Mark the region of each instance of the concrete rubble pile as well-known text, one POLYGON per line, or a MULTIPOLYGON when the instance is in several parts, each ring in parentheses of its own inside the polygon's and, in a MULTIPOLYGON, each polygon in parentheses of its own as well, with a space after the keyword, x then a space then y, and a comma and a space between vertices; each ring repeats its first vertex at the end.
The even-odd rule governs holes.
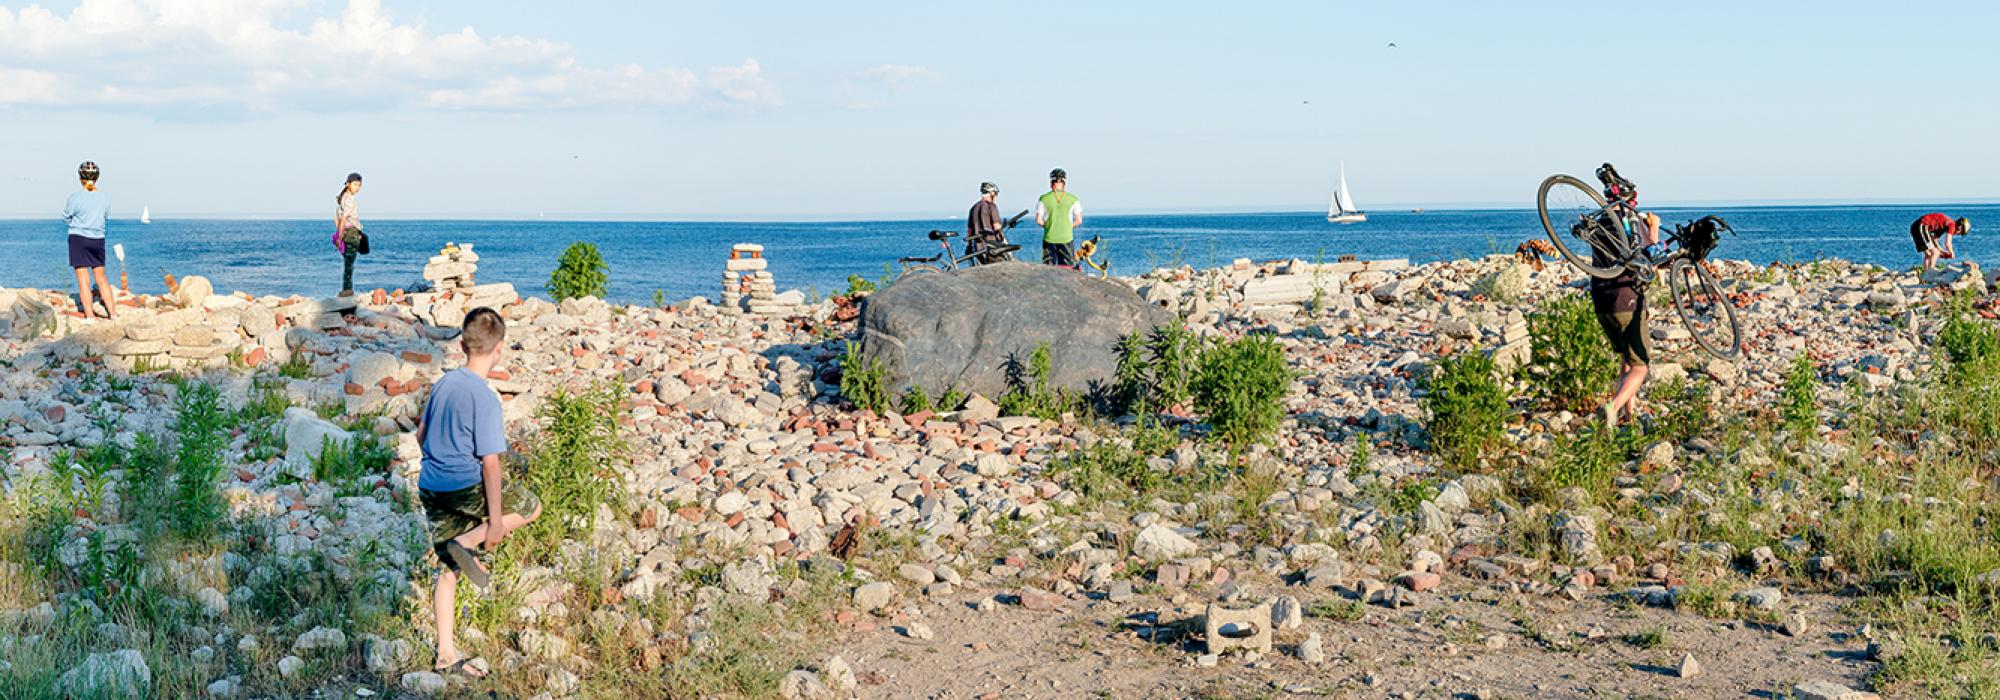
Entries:
MULTIPOLYGON (((48 472, 60 452, 172 429, 174 383, 147 368, 200 368, 236 408, 260 382, 278 387, 294 407, 281 422, 286 451, 254 454, 243 436, 228 447, 225 492, 234 517, 286 556, 313 551, 343 566, 378 566, 349 575, 403 580, 425 553, 421 513, 408 508, 421 458, 415 431, 424 388, 464 359, 447 332, 477 305, 502 311, 513 348, 488 381, 502 396, 510 438, 533 435, 536 403, 552 391, 595 384, 622 387, 632 462, 618 467, 631 515, 602 525, 592 553, 619 562, 609 587, 632 602, 707 586, 764 599, 787 561, 823 558, 844 526, 862 522, 911 542, 903 570, 872 572, 854 593, 863 620, 901 595, 1015 601, 1033 611, 1094 604, 1101 591, 1131 596, 1124 542, 1149 563, 1151 583, 1176 595, 1261 571, 1285 575, 1301 586, 1349 591, 1358 602, 1391 607, 1420 606, 1436 589, 1506 583, 1511 595, 1583 598, 1592 587, 1659 582, 1715 543, 1686 543, 1681 555, 1655 562, 1606 555, 1596 542, 1602 529, 1652 527, 1641 509, 1613 515, 1503 507, 1501 481, 1479 473, 1445 479, 1422 444, 1421 376, 1437 357, 1472 346, 1519 363, 1527 358, 1526 314, 1543 298, 1577 292, 1581 277, 1563 264, 1532 271, 1504 259, 1437 262, 1248 262, 1203 271, 1183 265, 1118 280, 1207 336, 1270 332, 1300 376, 1285 399, 1284 439, 1245 457, 1281 463, 1280 482, 1260 505, 1284 532, 1311 533, 1305 542, 1247 549, 1212 537, 1205 504, 1156 502, 1132 516, 1042 529, 1039 523, 1093 517, 1082 496, 1045 471, 1051 461, 1103 436, 1097 427, 1000 414, 990 397, 970 396, 959 410, 874 414, 846 408, 836 385, 843 338, 789 321, 830 319, 834 304, 776 292, 761 245, 734 246, 718 306, 696 299, 672 308, 519 298, 508 283, 477 285, 471 246, 448 247, 424 266, 433 289, 392 304, 216 293, 187 308, 151 297, 113 321, 73 322, 53 311, 69 303, 61 293, 0 289, 9 370, 0 377, 0 434, 12 448, 0 475, 7 484, 48 472), (394 447, 396 464, 358 490, 315 480, 310 459, 320 444, 374 434, 394 447), (1507 523, 1529 517, 1561 524, 1554 540, 1569 564, 1550 567, 1507 550, 1507 523), (1416 477, 1436 484, 1435 496, 1401 512, 1372 497, 1416 477), (1022 531, 1020 551, 1000 559, 965 548, 1022 531), (344 428, 313 413, 329 406, 362 423, 344 428), (91 380, 101 369, 129 374, 126 385, 91 380), (1377 446, 1366 464, 1350 462, 1360 440, 1377 446), (369 543, 392 543, 365 558, 357 554, 369 543)), ((1882 387, 1913 380, 1931 360, 1917 334, 1934 323, 1915 300, 1929 294, 1914 275, 1845 264, 1794 281, 1742 262, 1717 261, 1718 277, 1739 302, 1747 332, 1741 364, 1708 360, 1669 338, 1654 356, 1716 384, 1720 401, 1769 402, 1787 364, 1811 340, 1827 374, 1882 387)), ((224 629, 217 642, 245 649, 258 645, 346 654, 349 633, 224 629)), ((1543 411, 1508 427, 1507 439, 1523 451, 1546 450, 1581 417, 1543 411)), ((684 646, 686 634, 647 625, 636 646, 684 646)), ((1259 611, 1285 633, 1297 627, 1296 601, 1259 611)), ((261 559, 231 563, 250 581, 288 574, 261 559)), ((1191 447, 1160 458, 1158 468, 1195 468, 1204 457, 1191 447)), ((389 677, 428 668, 422 658, 382 662, 389 677)), ((540 582, 527 599, 557 600, 562 582, 540 582)), ((518 663, 556 669, 528 649, 550 646, 535 636, 518 663)), ((1682 478, 1670 448, 1656 472, 1682 478)), ((507 632, 514 620, 484 632, 499 640, 532 638, 507 632)), ((1800 541, 1799 561, 1819 555, 1813 544, 1800 541)))

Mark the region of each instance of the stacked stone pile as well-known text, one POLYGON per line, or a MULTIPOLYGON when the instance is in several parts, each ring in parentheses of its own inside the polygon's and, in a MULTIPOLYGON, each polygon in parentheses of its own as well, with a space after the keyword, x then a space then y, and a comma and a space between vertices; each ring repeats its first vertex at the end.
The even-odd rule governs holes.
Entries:
POLYGON ((769 269, 762 244, 742 243, 733 246, 723 274, 720 306, 725 313, 739 313, 746 311, 752 314, 767 316, 782 316, 802 313, 805 302, 804 294, 795 291, 777 292, 774 278, 769 269))
POLYGON ((450 244, 428 260, 422 275, 433 291, 410 294, 411 310, 431 326, 439 328, 456 328, 462 325, 465 314, 478 307, 496 308, 519 301, 519 297, 511 283, 476 284, 475 277, 479 257, 469 244, 450 244))

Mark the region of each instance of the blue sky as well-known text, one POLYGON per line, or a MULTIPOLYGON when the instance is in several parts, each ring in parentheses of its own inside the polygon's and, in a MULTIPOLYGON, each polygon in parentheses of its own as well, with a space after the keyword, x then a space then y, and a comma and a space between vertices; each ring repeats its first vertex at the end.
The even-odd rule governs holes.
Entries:
POLYGON ((1323 208, 1340 161, 1363 208, 1481 204, 1528 206, 1541 177, 1615 161, 1657 202, 1737 200, 1954 201, 2000 197, 2000 139, 1991 132, 2000 108, 1999 51, 1988 35, 2000 14, 1993 4, 1767 3, 1235 3, 1138 2, 941 4, 823 3, 404 2, 361 0, 95 0, 25 5, 0 0, 0 216, 45 216, 59 209, 77 161, 96 159, 123 217, 147 203, 157 214, 330 215, 333 193, 348 170, 367 175, 367 215, 762 217, 957 216, 985 179, 1001 184, 1003 206, 1027 206, 1051 166, 1069 169, 1073 191, 1100 213, 1323 208))

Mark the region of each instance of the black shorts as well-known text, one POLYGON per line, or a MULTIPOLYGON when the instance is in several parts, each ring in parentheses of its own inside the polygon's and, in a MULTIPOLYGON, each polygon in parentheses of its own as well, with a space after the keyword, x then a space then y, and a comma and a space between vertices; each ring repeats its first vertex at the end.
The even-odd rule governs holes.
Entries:
POLYGON ((1626 294, 1601 292, 1592 294, 1595 315, 1614 351, 1626 365, 1650 366, 1646 306, 1643 297, 1634 290, 1616 290, 1630 292, 1626 294))
POLYGON ((1923 253, 1937 247, 1936 236, 1923 228, 1921 221, 1912 223, 1910 232, 1916 252, 1923 253))
POLYGON ((74 268, 100 268, 105 266, 105 240, 101 238, 92 238, 73 234, 68 236, 68 246, 70 265, 74 268))
MULTIPOLYGON (((420 500, 430 526, 431 538, 442 560, 449 565, 450 559, 445 556, 441 547, 447 541, 472 530, 485 522, 487 515, 483 482, 454 491, 435 491, 419 489, 420 500)), ((519 479, 506 479, 502 487, 502 513, 525 515, 534 514, 540 507, 539 499, 523 485, 519 479)))
POLYGON ((1044 242, 1042 246, 1044 264, 1069 267, 1073 268, 1077 266, 1074 243, 1054 243, 1044 242))

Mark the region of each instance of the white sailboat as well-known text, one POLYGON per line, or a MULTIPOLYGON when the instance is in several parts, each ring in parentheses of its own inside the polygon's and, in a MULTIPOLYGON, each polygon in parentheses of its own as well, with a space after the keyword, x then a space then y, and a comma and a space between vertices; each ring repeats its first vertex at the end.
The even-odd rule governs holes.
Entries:
POLYGON ((151 224, 150 211, 149 207, 142 207, 142 212, 139 221, 143 224, 151 224))
POLYGON ((1340 165, 1340 175, 1337 189, 1333 192, 1331 205, 1327 219, 1331 223, 1347 224, 1366 222, 1366 215, 1355 207, 1345 179, 1344 162, 1340 165))

